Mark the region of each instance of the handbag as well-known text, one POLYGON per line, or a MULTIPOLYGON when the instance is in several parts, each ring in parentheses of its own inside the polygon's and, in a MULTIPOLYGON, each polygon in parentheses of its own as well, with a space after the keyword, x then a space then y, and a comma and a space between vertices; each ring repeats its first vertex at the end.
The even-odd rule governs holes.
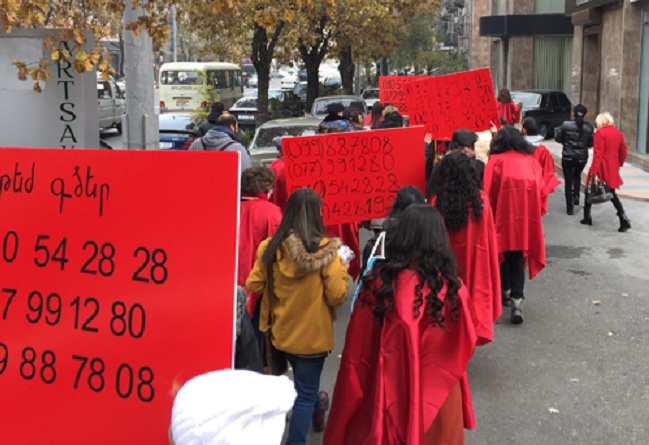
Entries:
POLYGON ((588 204, 598 204, 607 202, 613 200, 613 194, 608 186, 595 175, 594 174, 591 180, 587 187, 586 200, 588 204))
POLYGON ((386 232, 382 231, 378 236, 368 259, 367 264, 359 280, 359 283, 356 289, 351 302, 350 311, 350 315, 352 311, 353 313, 354 306, 359 295, 362 287, 362 279, 371 271, 376 260, 381 259, 385 259, 385 240, 386 232), (381 254, 379 255, 376 253, 379 247, 380 247, 381 254))
POLYGON ((286 372, 288 367, 286 353, 277 349, 272 342, 272 303, 275 296, 273 286, 273 266, 267 266, 268 306, 268 327, 263 336, 262 351, 262 355, 265 374, 279 376, 286 372))

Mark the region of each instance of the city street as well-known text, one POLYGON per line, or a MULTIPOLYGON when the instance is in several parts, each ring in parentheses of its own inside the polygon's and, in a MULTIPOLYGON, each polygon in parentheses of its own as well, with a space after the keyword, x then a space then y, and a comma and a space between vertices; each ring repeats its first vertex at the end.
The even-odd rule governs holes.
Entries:
MULTIPOLYGON (((477 424, 476 430, 466 434, 466 445, 524 444, 529 445, 580 445, 649 444, 649 431, 645 420, 649 411, 649 394, 646 369, 649 364, 649 322, 646 252, 649 246, 649 203, 622 201, 633 223, 633 230, 623 234, 617 232, 618 221, 611 203, 593 207, 593 227, 579 225, 580 216, 567 216, 564 209, 563 188, 559 187, 551 197, 549 213, 544 219, 547 255, 547 267, 535 280, 526 284, 525 323, 519 326, 509 325, 507 310, 496 327, 494 343, 478 349, 469 367, 469 373, 477 424)), ((339 313, 336 329, 336 348, 326 363, 321 387, 332 394, 349 311, 347 303, 339 313)), ((308 444, 320 444, 322 435, 312 433, 308 444)))

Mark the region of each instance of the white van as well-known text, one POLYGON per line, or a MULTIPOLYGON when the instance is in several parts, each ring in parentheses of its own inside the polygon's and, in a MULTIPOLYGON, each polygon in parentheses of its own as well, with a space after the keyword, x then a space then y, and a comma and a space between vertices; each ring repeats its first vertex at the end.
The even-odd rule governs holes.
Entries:
POLYGON ((121 122, 122 116, 125 112, 125 102, 124 95, 112 77, 107 81, 102 80, 101 76, 98 72, 97 77, 98 103, 99 109, 99 125, 100 129, 116 128, 120 135, 122 132, 122 126, 121 122))
POLYGON ((209 106, 205 98, 200 97, 201 87, 212 85, 219 94, 219 100, 223 103, 226 110, 230 108, 243 94, 242 72, 240 66, 230 63, 213 62, 209 63, 187 62, 164 63, 159 72, 160 111, 193 111, 201 107, 209 106))

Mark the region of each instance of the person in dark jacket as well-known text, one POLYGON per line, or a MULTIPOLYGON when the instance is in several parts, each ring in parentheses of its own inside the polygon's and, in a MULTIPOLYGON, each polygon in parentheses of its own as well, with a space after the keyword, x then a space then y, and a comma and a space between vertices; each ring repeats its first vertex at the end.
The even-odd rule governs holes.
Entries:
POLYGON ((562 168, 564 173, 565 183, 565 187, 566 207, 568 215, 574 215, 574 206, 579 204, 581 176, 588 160, 588 149, 593 146, 593 137, 594 133, 593 126, 589 123, 584 121, 584 118, 587 113, 587 109, 583 104, 578 104, 573 108, 574 120, 570 121, 565 121, 556 131, 555 136, 555 140, 563 145, 562 158, 562 168))
POLYGON ((383 121, 378 125, 377 129, 382 129, 399 128, 403 127, 403 116, 397 111, 393 111, 386 115, 383 121))
POLYGON ((193 142, 189 148, 190 151, 237 151, 241 154, 240 165, 240 174, 248 168, 252 167, 252 162, 249 154, 246 148, 242 145, 237 136, 238 128, 238 123, 235 116, 229 113, 225 113, 216 119, 215 126, 208 131, 204 137, 198 138, 193 142))
POLYGON ((336 132, 344 132, 351 131, 351 123, 343 115, 345 108, 341 103, 338 102, 327 105, 328 114, 324 119, 319 126, 319 132, 323 133, 336 132))
POLYGON ((211 111, 208 116, 206 121, 200 124, 196 131, 196 137, 201 137, 205 136, 210 129, 216 125, 216 120, 223 114, 224 110, 224 105, 220 102, 214 102, 211 106, 211 111))

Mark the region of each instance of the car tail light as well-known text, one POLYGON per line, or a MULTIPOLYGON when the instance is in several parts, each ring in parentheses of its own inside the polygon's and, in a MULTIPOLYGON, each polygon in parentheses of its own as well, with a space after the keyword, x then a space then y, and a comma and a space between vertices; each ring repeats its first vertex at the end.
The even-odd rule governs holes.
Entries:
POLYGON ((166 108, 166 105, 164 101, 160 101, 160 108, 166 108))
POLYGON ((201 103, 201 107, 203 108, 207 108, 207 104, 208 105, 206 101, 204 101, 201 103))
POLYGON ((189 149, 189 148, 194 140, 196 138, 191 137, 187 137, 182 147, 180 147, 184 150, 189 149))

